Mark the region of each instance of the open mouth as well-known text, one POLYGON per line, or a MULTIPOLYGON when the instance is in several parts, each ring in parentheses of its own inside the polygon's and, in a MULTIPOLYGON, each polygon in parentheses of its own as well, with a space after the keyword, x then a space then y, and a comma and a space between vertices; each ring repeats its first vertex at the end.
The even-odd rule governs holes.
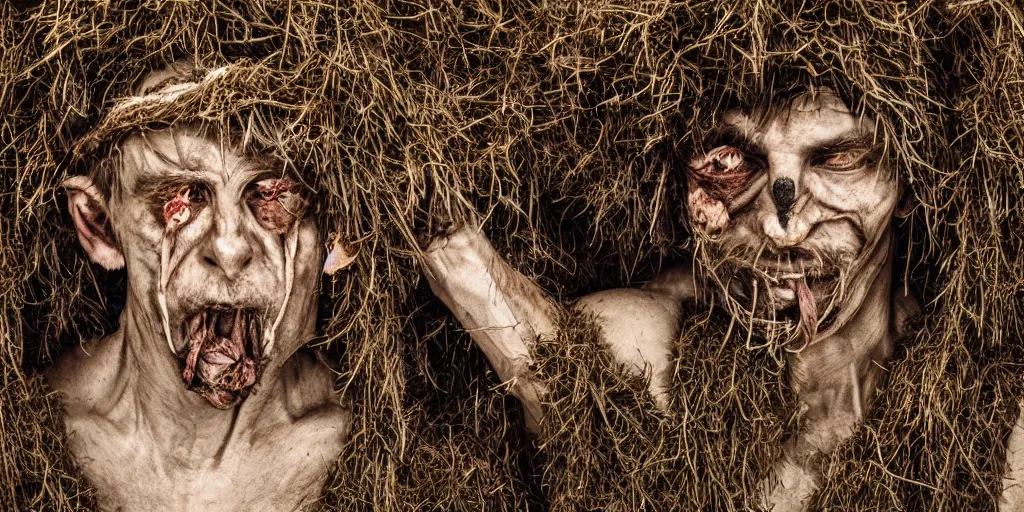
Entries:
POLYGON ((248 396, 259 379, 262 368, 262 339, 259 316, 255 310, 234 308, 227 306, 214 306, 197 312, 186 318, 182 328, 186 344, 178 356, 182 371, 182 377, 188 389, 198 393, 219 409, 229 409, 248 396))
POLYGON ((768 308, 777 312, 783 312, 796 307, 802 302, 812 301, 814 306, 822 311, 828 304, 839 283, 839 275, 810 275, 792 274, 779 276, 775 282, 769 284, 770 295, 768 308))
POLYGON ((816 276, 804 275, 786 279, 779 283, 777 288, 773 288, 774 298, 790 299, 777 302, 774 308, 779 317, 791 320, 799 320, 801 328, 808 339, 813 339, 819 327, 825 327, 834 319, 833 315, 828 315, 839 284, 839 275, 822 275, 816 276))
POLYGON ((730 287, 733 297, 747 302, 747 307, 752 307, 755 316, 767 320, 797 322, 806 339, 813 339, 820 328, 826 328, 834 319, 833 313, 841 280, 839 271, 821 267, 791 268, 767 268, 759 266, 736 269, 730 287))

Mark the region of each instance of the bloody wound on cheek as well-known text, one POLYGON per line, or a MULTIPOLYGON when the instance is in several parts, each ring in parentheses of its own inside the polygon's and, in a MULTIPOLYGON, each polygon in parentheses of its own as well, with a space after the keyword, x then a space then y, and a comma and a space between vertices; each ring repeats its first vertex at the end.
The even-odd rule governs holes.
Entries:
POLYGON ((755 170, 754 166, 739 149, 729 146, 720 146, 710 151, 702 157, 692 160, 688 169, 689 200, 689 210, 693 222, 711 236, 728 228, 729 216, 727 204, 737 197, 748 187, 755 170))

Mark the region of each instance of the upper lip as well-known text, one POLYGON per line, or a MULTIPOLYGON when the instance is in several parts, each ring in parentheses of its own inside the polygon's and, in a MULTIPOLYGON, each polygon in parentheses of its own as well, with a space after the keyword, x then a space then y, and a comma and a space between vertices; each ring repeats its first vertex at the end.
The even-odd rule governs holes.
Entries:
POLYGON ((187 339, 195 322, 202 314, 232 314, 240 312, 244 317, 257 320, 265 313, 265 309, 253 306, 251 302, 239 302, 235 303, 219 302, 210 302, 206 303, 193 305, 184 310, 183 315, 182 326, 185 338, 187 339))
POLYGON ((254 301, 248 300, 240 300, 236 301, 225 301, 197 303, 184 307, 184 317, 189 318, 199 313, 212 311, 221 312, 228 312, 237 310, 250 311, 264 311, 267 309, 254 301))

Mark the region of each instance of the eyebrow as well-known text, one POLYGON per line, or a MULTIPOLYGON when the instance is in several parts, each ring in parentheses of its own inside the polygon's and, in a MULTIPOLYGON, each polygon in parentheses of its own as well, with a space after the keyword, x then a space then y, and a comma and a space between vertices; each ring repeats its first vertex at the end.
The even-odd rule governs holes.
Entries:
POLYGON ((858 149, 875 150, 880 148, 872 136, 868 135, 850 136, 852 135, 841 135, 830 140, 826 140, 808 151, 809 154, 816 155, 823 155, 837 153, 854 149, 858 149))
MULTIPOLYGON (((197 168, 186 168, 173 169, 166 174, 156 176, 152 175, 139 176, 136 180, 133 189, 133 193, 145 197, 154 197, 175 189, 197 184, 203 184, 211 187, 215 184, 205 175, 214 171, 203 167, 197 168)), ((272 178, 280 178, 293 175, 282 168, 275 169, 277 161, 271 158, 266 159, 260 158, 252 162, 243 172, 249 175, 247 181, 252 182, 272 178)))
POLYGON ((738 127, 731 125, 720 125, 712 130, 704 140, 705 151, 721 146, 731 146, 739 149, 748 155, 761 156, 766 156, 767 152, 764 148, 744 133, 738 127))
POLYGON ((211 181, 203 176, 202 172, 190 170, 172 172, 168 175, 155 176, 149 175, 144 175, 137 178, 134 187, 133 193, 145 197, 155 196, 171 189, 183 187, 199 183, 211 185, 211 181))

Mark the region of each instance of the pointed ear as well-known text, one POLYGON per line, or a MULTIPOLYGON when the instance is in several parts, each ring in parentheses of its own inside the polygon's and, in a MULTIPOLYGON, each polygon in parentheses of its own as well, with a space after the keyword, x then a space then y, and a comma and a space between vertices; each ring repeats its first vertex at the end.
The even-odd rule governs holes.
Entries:
POLYGON ((64 181, 63 185, 68 195, 69 208, 80 242, 92 261, 110 271, 125 267, 125 258, 113 241, 113 234, 108 218, 105 199, 89 178, 84 176, 73 176, 64 181))
POLYGON ((329 244, 331 247, 324 262, 323 273, 331 275, 349 266, 354 262, 359 251, 358 247, 352 245, 341 241, 340 235, 336 233, 329 237, 333 242, 329 244))

